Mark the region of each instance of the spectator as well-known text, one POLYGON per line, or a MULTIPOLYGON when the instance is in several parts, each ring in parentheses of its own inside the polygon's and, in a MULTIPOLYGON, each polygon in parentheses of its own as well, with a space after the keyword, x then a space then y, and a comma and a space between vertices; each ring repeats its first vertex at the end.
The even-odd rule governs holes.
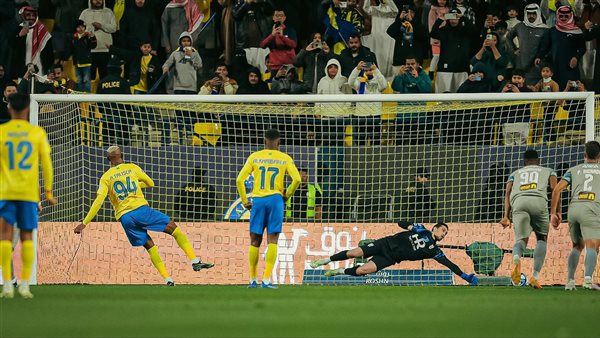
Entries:
POLYGON ((186 221, 194 221, 209 220, 213 218, 215 209, 215 188, 212 186, 204 182, 205 171, 200 168, 196 168, 193 182, 190 182, 183 186, 175 202, 178 207, 180 217, 186 221))
POLYGON ((97 47, 97 40, 94 33, 87 31, 84 21, 78 20, 72 42, 73 44, 73 62, 77 79, 77 83, 76 90, 82 92, 91 92, 91 77, 92 55, 91 51, 97 47))
POLYGON ((556 22, 557 14, 557 10, 560 6, 564 5, 570 7, 572 11, 578 15, 583 12, 584 1, 580 0, 563 0, 565 1, 557 0, 541 0, 539 3, 543 14, 546 19, 546 23, 551 27, 555 26, 556 22))
POLYGON ((547 32, 548 28, 544 23, 541 14, 540 7, 536 4, 530 4, 525 7, 525 20, 516 24, 514 28, 507 33, 506 42, 509 50, 513 51, 515 59, 515 67, 521 69, 527 70, 526 75, 526 84, 534 84, 540 79, 539 69, 534 64, 535 57, 538 53, 538 49, 543 36, 547 32), (514 42, 516 39, 517 43, 514 42))
POLYGON ((541 65, 541 80, 534 86, 530 87, 533 91, 540 92, 559 92, 559 86, 557 82, 552 79, 553 73, 551 66, 547 64, 541 65))
MULTIPOLYGON (((107 143, 114 144, 129 144, 129 139, 124 138, 126 134, 130 134, 125 130, 129 125, 133 126, 134 122, 130 121, 125 110, 120 108, 117 103, 99 103, 98 108, 104 122, 103 137, 107 143)), ((119 58, 114 57, 109 60, 107 67, 107 76, 101 78, 98 84, 97 94, 108 94, 112 95, 127 94, 131 94, 129 81, 121 77, 122 65, 119 58)))
POLYGON ((54 75, 54 85, 55 89, 58 94, 69 94, 75 89, 76 85, 75 81, 68 78, 65 73, 63 67, 60 63, 56 63, 52 68, 54 75))
POLYGON ((81 12, 86 8, 87 0, 50 0, 56 10, 54 16, 54 24, 52 32, 52 39, 55 55, 59 60, 64 61, 68 60, 72 53, 72 35, 76 28, 75 26, 81 12))
POLYGON ((424 168, 419 168, 414 176, 415 182, 406 188, 403 198, 403 202, 405 213, 403 219, 416 222, 428 222, 434 209, 436 204, 431 197, 428 187, 430 175, 428 171, 424 168))
POLYGON ((296 32, 293 27, 286 26, 285 22, 286 18, 285 12, 281 9, 275 9, 272 17, 274 24, 270 33, 263 40, 260 45, 261 48, 269 48, 270 52, 269 56, 270 60, 270 70, 278 71, 283 64, 293 64, 296 55, 295 50, 297 43, 297 37, 296 32))
POLYGON ((509 5, 507 9, 507 14, 508 20, 506 20, 507 28, 508 31, 512 30, 517 24, 521 22, 518 18, 518 11, 516 6, 514 5, 509 5))
POLYGON ((83 21, 88 31, 93 32, 97 40, 97 46, 92 51, 91 74, 92 79, 96 79, 96 72, 97 70, 101 79, 107 76, 107 65, 110 58, 108 51, 109 47, 113 44, 112 33, 116 33, 116 19, 111 9, 105 8, 105 4, 104 0, 90 0, 90 6, 81 13, 79 19, 83 21))
POLYGON ((557 17, 556 26, 551 28, 543 37, 535 60, 535 65, 539 65, 542 59, 547 59, 550 63, 554 65, 555 77, 562 91, 565 89, 565 84, 570 80, 580 80, 579 65, 579 61, 585 52, 585 43, 583 37, 583 33, 580 28, 575 25, 573 12, 569 6, 560 6, 557 11, 557 17))
POLYGON ((420 65, 415 56, 407 56, 405 63, 405 65, 399 67, 398 75, 395 76, 392 83, 392 89, 398 93, 432 93, 432 82, 429 76, 420 65))
POLYGON ((38 18, 37 10, 30 6, 24 6, 19 11, 19 15, 23 21, 20 25, 16 33, 11 35, 10 49, 12 49, 12 60, 10 68, 13 75, 26 69, 26 64, 33 63, 42 73, 50 69, 53 63, 53 53, 51 41, 51 35, 42 23, 38 18))
POLYGON ((165 50, 167 55, 171 54, 175 50, 179 48, 180 44, 180 39, 182 32, 188 32, 191 38, 200 26, 203 18, 203 14, 199 9, 195 1, 183 0, 171 0, 165 8, 161 17, 162 36, 161 41, 162 46, 165 50))
MULTIPOLYGON (((530 110, 528 105, 522 104, 524 105, 518 105, 509 111, 504 113, 502 117, 503 123, 503 127, 504 145, 520 145, 526 143, 529 132, 530 110)), ((513 72, 511 81, 502 88, 503 93, 509 92, 516 93, 531 92, 532 90, 525 85, 525 71, 516 68, 513 72)))
POLYGON ((456 92, 461 93, 485 93, 496 92, 500 89, 498 87, 500 83, 496 78, 491 78, 487 76, 488 67, 482 63, 476 63, 473 68, 469 73, 469 75, 464 83, 463 82, 456 92))
MULTIPOLYGON (((154 15, 152 6, 149 0, 126 0, 130 3, 125 8, 120 24, 120 41, 119 45, 123 48, 129 49, 138 52, 141 42, 150 42, 151 46, 159 47, 160 30, 159 23, 154 15)), ((156 55, 156 51, 151 52, 156 55)))
POLYGON ((248 63, 260 69, 265 68, 264 59, 265 55, 269 53, 267 49, 260 48, 260 44, 271 28, 269 18, 273 11, 272 7, 268 1, 249 0, 239 1, 233 10, 233 17, 235 21, 236 35, 236 49, 242 49, 245 51, 248 63))
POLYGON ((328 45, 322 41, 321 34, 319 33, 315 33, 311 42, 303 49, 298 54, 294 62, 294 66, 299 67, 303 67, 304 71, 303 80, 307 85, 311 86, 311 93, 317 93, 317 85, 322 77, 325 75, 321 70, 325 67, 328 62, 333 56, 328 45))
POLYGON ((376 56, 368 47, 362 46, 360 36, 356 35, 352 35, 349 40, 348 44, 348 48, 342 51, 338 58, 339 59, 342 72, 342 75, 348 77, 352 71, 361 61, 368 62, 378 65, 376 56))
POLYGON ((371 34, 363 36, 363 43, 373 51, 379 61, 377 65, 381 72, 386 77, 391 78, 394 76, 392 67, 394 50, 394 40, 386 33, 389 26, 394 23, 395 19, 399 13, 399 11, 393 0, 365 0, 363 6, 365 13, 371 16, 371 34), (379 5, 374 5, 376 3, 379 5))
POLYGON ((3 90, 5 86, 10 80, 8 74, 4 65, 0 64, 0 90, 3 90))
MULTIPOLYGON (((246 53, 244 49, 237 49, 231 59, 231 63, 227 67, 230 77, 238 79, 244 78, 247 74, 248 68, 252 67, 247 61, 246 53)), ((208 78, 212 79, 214 76, 213 70, 219 66, 215 65, 212 69, 207 69, 207 73, 209 73, 208 78)), ((204 62, 205 60, 203 59, 203 68, 207 68, 207 66, 204 62)), ((224 63, 223 61, 218 64, 224 63)))
POLYGON ((441 45, 439 67, 437 67, 436 93, 455 92, 458 88, 466 79, 468 75, 471 44, 474 29, 471 23, 460 17, 457 9, 453 9, 449 13, 454 15, 446 21, 438 19, 433 26, 431 33, 432 37, 440 40, 441 45))
POLYGON ((428 54, 429 44, 428 33, 424 26, 414 19, 415 15, 414 7, 407 6, 403 6, 401 11, 395 21, 387 30, 388 35, 395 40, 393 63, 394 68, 403 66, 408 55, 414 56, 419 62, 425 59, 428 54))
POLYGON ((8 102, 8 97, 12 94, 17 92, 17 84, 13 82, 8 82, 3 89, 3 94, 2 99, 0 103, 0 124, 7 122, 11 119, 10 115, 7 108, 8 102))
POLYGON ((342 73, 340 64, 337 59, 330 59, 327 63, 324 76, 320 78, 317 88, 317 94, 346 94, 350 92, 347 87, 347 78, 341 75, 342 73))
POLYGON ((252 67, 248 72, 247 78, 240 86, 236 94, 256 95, 269 94, 271 93, 269 87, 266 82, 262 81, 262 75, 258 68, 252 67))
POLYGON ((228 69, 226 64, 220 64, 216 69, 214 78, 205 82, 201 88, 199 94, 202 95, 212 95, 210 94, 219 95, 231 95, 236 94, 239 86, 235 80, 229 77, 228 69))
POLYGON ((498 34, 493 32, 488 34, 482 45, 481 49, 475 55, 471 60, 471 65, 473 66, 478 63, 483 63, 487 69, 486 73, 489 78, 498 78, 498 80, 504 80, 504 72, 508 63, 508 59, 505 52, 499 48, 498 44, 499 38, 498 34))
POLYGON ((305 94, 310 92, 310 86, 299 80, 298 81, 296 69, 293 65, 284 65, 281 66, 272 82, 272 87, 271 92, 274 94, 305 94))
POLYGON ((596 39, 595 67, 593 73, 593 85, 592 87, 595 93, 598 94, 600 93, 600 53, 598 50, 597 45, 600 40, 600 25, 595 25, 589 20, 585 23, 584 38, 587 42, 588 41, 596 39))
POLYGON ((186 31, 181 33, 179 41, 180 46, 177 50, 173 51, 162 67, 164 73, 162 74, 170 72, 171 66, 175 68, 174 72, 169 76, 173 78, 174 88, 174 94, 197 94, 197 72, 202 66, 202 61, 197 51, 192 46, 193 41, 190 33, 186 31))
MULTIPOLYGON (((445 16, 450 10, 447 0, 436 0, 436 3, 431 6, 428 17, 428 25, 429 31, 430 33, 437 19, 446 20, 445 16)), ((432 56, 430 67, 430 71, 432 75, 436 71, 440 56, 440 41, 437 39, 431 38, 430 41, 432 56)), ((456 13, 459 14, 458 9, 456 13)))
MULTIPOLYGON (((137 52, 130 53, 125 57, 129 65, 128 79, 134 94, 147 94, 155 85, 162 73, 161 70, 161 66, 159 58, 152 53, 153 51, 152 45, 150 41, 143 41, 140 44, 137 52)), ((156 93, 156 90, 152 93, 156 93)))
POLYGON ((30 93, 41 94, 46 93, 53 94, 55 93, 55 89, 53 85, 54 79, 54 74, 52 68, 47 72, 45 76, 40 74, 38 67, 31 63, 27 65, 27 70, 23 76, 18 84, 17 91, 23 93, 30 93))
POLYGON ((463 16, 466 21, 470 23, 474 26, 476 26, 477 22, 477 17, 474 9, 470 6, 466 4, 465 5, 465 0, 454 0, 454 7, 459 10, 460 14, 463 16))
POLYGON ((348 79, 348 82, 355 91, 359 94, 379 94, 387 88, 388 84, 384 76, 375 64, 361 61, 352 71, 348 79))
POLYGON ((348 1, 346 4, 346 8, 342 9, 340 0, 326 0, 323 5, 325 14, 324 16, 325 34, 325 39, 333 43, 334 54, 338 55, 345 49, 350 36, 355 35, 360 35, 364 30, 364 19, 362 13, 360 13, 357 7, 357 1, 355 0, 348 1))
POLYGON ((320 220, 322 217, 322 210, 320 200, 323 194, 321 188, 318 183, 309 183, 309 174, 307 169, 303 168, 298 168, 301 178, 301 183, 294 195, 286 201, 286 210, 285 214, 286 218, 290 218, 316 220, 320 220))

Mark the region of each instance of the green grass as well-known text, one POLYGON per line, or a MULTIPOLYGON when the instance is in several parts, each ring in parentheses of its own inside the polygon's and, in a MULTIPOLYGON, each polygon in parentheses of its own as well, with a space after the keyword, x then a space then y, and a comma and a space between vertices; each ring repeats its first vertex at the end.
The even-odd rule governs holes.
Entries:
POLYGON ((560 288, 533 290, 528 288, 488 287, 396 287, 350 286, 345 287, 285 286, 277 290, 247 289, 243 286, 178 286, 171 288, 160 286, 104 286, 57 285, 31 287, 36 298, 32 300, 19 299, 0 299, 0 337, 51 337, 61 336, 78 337, 235 336, 448 336, 494 336, 499 337, 532 336, 599 336, 597 316, 600 303, 600 293, 580 289, 575 292, 567 292, 560 288))

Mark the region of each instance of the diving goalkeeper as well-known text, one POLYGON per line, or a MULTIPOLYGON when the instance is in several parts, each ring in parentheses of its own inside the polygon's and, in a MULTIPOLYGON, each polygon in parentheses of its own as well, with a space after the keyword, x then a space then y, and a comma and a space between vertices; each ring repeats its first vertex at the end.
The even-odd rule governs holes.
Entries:
POLYGON ((361 257, 372 257, 369 261, 362 265, 344 269, 327 270, 325 276, 330 277, 340 275, 360 276, 376 272, 402 261, 414 261, 428 259, 435 259, 439 263, 447 267, 454 273, 473 285, 478 285, 478 278, 473 274, 466 274, 456 265, 448 259, 437 245, 437 241, 442 241, 448 232, 448 225, 444 223, 436 223, 430 232, 423 224, 404 222, 399 222, 398 226, 409 231, 403 231, 391 236, 384 237, 375 241, 353 249, 339 252, 330 257, 313 261, 309 264, 313 269, 334 261, 341 261, 361 257))

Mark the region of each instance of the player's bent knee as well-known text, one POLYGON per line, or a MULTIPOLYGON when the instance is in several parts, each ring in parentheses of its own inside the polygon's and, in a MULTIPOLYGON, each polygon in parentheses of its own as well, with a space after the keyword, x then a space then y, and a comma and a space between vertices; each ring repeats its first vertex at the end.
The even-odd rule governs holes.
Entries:
POLYGON ((174 234, 173 233, 177 228, 178 227, 177 224, 172 221, 170 221, 167 225, 164 231, 166 233, 170 235, 174 234))
POLYGON ((363 257, 364 254, 361 248, 359 247, 348 251, 347 253, 347 257, 350 258, 354 258, 363 257))

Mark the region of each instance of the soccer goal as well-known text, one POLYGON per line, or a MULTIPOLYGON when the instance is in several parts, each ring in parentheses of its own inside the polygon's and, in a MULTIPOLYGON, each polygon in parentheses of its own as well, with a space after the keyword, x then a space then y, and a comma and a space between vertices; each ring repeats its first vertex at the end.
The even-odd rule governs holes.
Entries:
MULTIPOLYGON (((262 148, 264 130, 274 127, 283 133, 281 150, 291 155, 306 181, 286 206, 285 221, 273 281, 282 284, 321 283, 398 284, 459 284, 444 267, 434 261, 404 262, 376 275, 353 279, 326 280, 321 270, 311 271, 308 262, 358 245, 360 241, 379 238, 400 231, 395 222, 405 220, 425 223, 446 222, 451 228, 443 243, 446 255, 465 270, 489 276, 509 276, 514 231, 497 225, 502 216, 504 187, 510 173, 522 165, 522 153, 527 149, 537 149, 543 165, 554 168, 561 177, 565 171, 583 160, 583 143, 596 137, 599 130, 593 92, 566 92, 562 93, 494 94, 345 95, 185 96, 33 95, 31 120, 46 129, 51 144, 55 175, 55 192, 60 204, 43 209, 39 234, 37 283, 162 283, 145 256, 144 250, 131 247, 108 202, 81 237, 71 230, 84 216, 95 197, 99 178, 109 167, 105 151, 109 145, 121 145, 126 161, 136 163, 153 178, 157 186, 144 192, 152 207, 165 212, 185 230, 200 256, 216 263, 215 268, 199 274, 192 272, 183 254, 166 235, 153 235, 173 277, 180 283, 211 284, 246 284, 249 211, 244 209, 235 188, 235 179, 249 153, 262 148)), ((566 282, 566 257, 571 247, 567 227, 550 231, 546 262, 540 278, 545 285, 566 282)), ((522 270, 529 275, 532 263, 525 257, 522 270)), ((245 185, 250 190, 254 182, 250 178, 245 185)), ((568 201, 566 193, 563 198, 564 213, 568 201)), ((332 262, 327 268, 344 267, 332 262)))

